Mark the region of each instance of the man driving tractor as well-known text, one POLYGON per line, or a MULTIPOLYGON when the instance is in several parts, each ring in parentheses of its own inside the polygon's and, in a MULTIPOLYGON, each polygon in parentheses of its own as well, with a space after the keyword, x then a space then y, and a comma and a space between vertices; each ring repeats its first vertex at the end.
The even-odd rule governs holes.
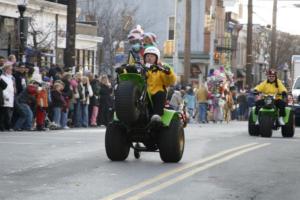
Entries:
MULTIPOLYGON (((264 81, 255 87, 254 91, 265 94, 270 95, 276 95, 275 101, 275 105, 279 110, 279 116, 278 121, 281 126, 285 125, 283 118, 285 115, 285 109, 286 103, 281 99, 285 99, 287 96, 287 90, 283 84, 282 81, 277 78, 277 72, 273 69, 269 69, 267 72, 267 80, 264 81)), ((264 100, 262 99, 261 99, 257 101, 256 102, 255 114, 257 115, 259 111, 265 104, 264 100)), ((258 125, 259 123, 258 118, 255 124, 258 125)))
POLYGON ((144 56, 145 67, 148 69, 147 74, 147 80, 148 92, 150 93, 153 104, 153 108, 152 113, 151 122, 155 121, 156 122, 160 122, 161 120, 161 116, 163 115, 165 102, 167 93, 166 88, 174 84, 176 80, 176 76, 173 70, 170 66, 168 66, 165 64, 161 65, 159 61, 160 59, 160 53, 159 49, 153 46, 152 46, 145 49, 144 56))

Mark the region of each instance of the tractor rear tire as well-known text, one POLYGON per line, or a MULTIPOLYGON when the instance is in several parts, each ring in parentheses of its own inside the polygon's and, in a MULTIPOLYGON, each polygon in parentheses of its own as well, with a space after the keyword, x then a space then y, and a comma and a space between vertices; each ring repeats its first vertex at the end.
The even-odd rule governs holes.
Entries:
POLYGON ((137 121, 140 115, 140 111, 138 107, 138 101, 140 96, 140 92, 138 88, 133 82, 129 81, 122 81, 118 86, 115 92, 115 108, 117 117, 119 120, 127 125, 131 125, 133 123, 137 121))

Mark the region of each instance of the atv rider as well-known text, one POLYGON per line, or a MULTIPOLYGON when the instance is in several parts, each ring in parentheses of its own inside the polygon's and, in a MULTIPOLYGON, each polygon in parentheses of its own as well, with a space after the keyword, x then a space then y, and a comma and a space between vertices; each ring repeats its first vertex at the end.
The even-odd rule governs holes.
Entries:
POLYGON ((148 91, 151 97, 153 104, 151 122, 161 122, 161 117, 164 112, 164 107, 167 93, 166 88, 174 84, 176 80, 176 76, 171 67, 166 64, 159 64, 160 56, 160 52, 158 48, 153 46, 145 49, 144 56, 145 66, 148 70, 147 71, 147 83, 148 91))
MULTIPOLYGON (((281 81, 277 77, 277 72, 273 69, 269 69, 267 72, 267 80, 264 81, 255 87, 254 91, 261 93, 263 93, 269 95, 276 95, 275 101, 275 105, 279 110, 279 116, 278 121, 281 126, 285 125, 283 118, 285 115, 285 109, 286 103, 281 99, 284 98, 284 100, 287 96, 287 90, 281 81)), ((263 99, 256 101, 256 106, 255 113, 257 116, 259 111, 265 104, 263 99)), ((258 119, 255 124, 258 125, 258 119)))
POLYGON ((142 43, 143 35, 143 31, 140 26, 136 26, 138 27, 132 30, 131 30, 128 36, 128 40, 131 47, 130 52, 129 50, 128 64, 133 65, 136 63, 143 63, 142 59, 143 57, 143 47, 142 43))

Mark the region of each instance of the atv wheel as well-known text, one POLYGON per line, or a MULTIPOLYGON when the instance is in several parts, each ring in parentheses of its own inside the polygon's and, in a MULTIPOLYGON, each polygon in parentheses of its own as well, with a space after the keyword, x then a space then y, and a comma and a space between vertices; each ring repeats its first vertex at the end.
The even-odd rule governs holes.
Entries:
POLYGON ((253 111, 251 111, 249 116, 248 123, 248 132, 250 136, 259 136, 259 126, 254 124, 256 123, 253 121, 253 111))
POLYGON ((158 144, 160 152, 160 156, 163 162, 178 162, 181 160, 184 150, 185 139, 184 134, 184 130, 178 117, 174 118, 173 118, 171 122, 169 127, 166 128, 161 131, 158 144))
POLYGON ((288 124, 286 124, 283 126, 282 126, 281 130, 283 138, 284 137, 293 137, 294 135, 295 129, 295 125, 294 114, 292 110, 291 110, 289 115, 289 119, 287 123, 288 124))
POLYGON ((119 120, 128 125, 130 125, 138 120, 140 114, 140 110, 138 108, 138 100, 140 96, 140 92, 138 88, 133 82, 129 81, 122 81, 118 86, 116 91, 115 92, 115 104, 116 114, 119 120))
POLYGON ((125 131, 122 127, 112 122, 108 126, 106 130, 105 140, 105 144, 106 152, 108 158, 113 161, 124 161, 128 156, 130 148, 130 145, 127 139, 125 131))
POLYGON ((270 116, 263 115, 259 117, 259 122, 260 126, 259 124, 260 135, 263 137, 271 137, 272 135, 273 124, 274 122, 273 118, 270 116))

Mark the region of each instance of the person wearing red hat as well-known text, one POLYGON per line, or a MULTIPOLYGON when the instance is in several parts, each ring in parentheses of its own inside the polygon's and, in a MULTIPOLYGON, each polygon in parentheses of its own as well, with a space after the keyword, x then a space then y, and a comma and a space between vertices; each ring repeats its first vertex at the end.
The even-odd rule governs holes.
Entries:
MULTIPOLYGON (((267 80, 263 81, 263 82, 256 86, 254 90, 260 93, 266 94, 269 95, 276 95, 275 101, 275 105, 279 110, 279 117, 278 121, 281 126, 285 125, 283 118, 285 115, 285 109, 286 103, 281 99, 287 97, 287 90, 283 84, 282 81, 277 78, 277 72, 273 69, 269 69, 267 72, 267 80)), ((265 103, 263 99, 256 101, 256 105, 255 114, 258 114, 259 110, 263 107, 265 103)), ((258 124, 259 123, 257 119, 256 124, 258 124)))

